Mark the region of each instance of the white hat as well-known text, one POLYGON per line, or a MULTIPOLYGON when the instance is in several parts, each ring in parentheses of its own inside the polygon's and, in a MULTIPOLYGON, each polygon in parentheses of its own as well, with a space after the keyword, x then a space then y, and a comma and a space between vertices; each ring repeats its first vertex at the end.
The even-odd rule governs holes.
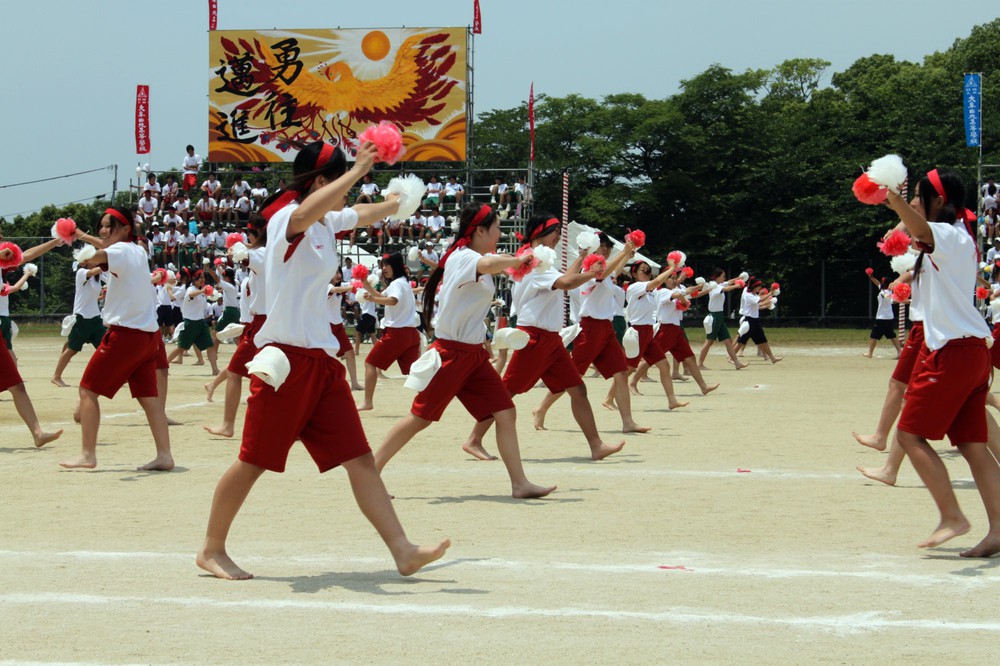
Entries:
POLYGON ((220 340, 230 340, 237 337, 242 334, 245 328, 244 324, 231 323, 216 333, 216 337, 220 340))
POLYGON ((442 364, 439 352, 436 348, 430 347, 411 365, 409 374, 404 383, 405 387, 419 392, 427 388, 434 376, 440 369, 442 364))
POLYGON ((738 335, 741 336, 745 335, 749 332, 750 326, 749 322, 744 319, 740 324, 738 328, 738 335))
POLYGON ((579 334, 581 330, 580 326, 577 322, 571 325, 563 328, 559 332, 564 347, 568 347, 576 338, 579 334))
POLYGON ((63 337, 68 337, 77 320, 77 316, 74 314, 65 317, 62 321, 61 327, 61 331, 60 335, 63 337))
POLYGON ((266 346, 256 353, 253 359, 245 364, 249 374, 255 375, 278 391, 287 378, 290 372, 290 362, 282 350, 273 346, 266 346))
POLYGON ((494 333, 493 346, 498 349, 507 349, 520 350, 527 346, 530 340, 530 336, 525 331, 515 328, 508 327, 499 329, 494 333))
POLYGON ((704 318, 703 323, 704 328, 707 335, 711 334, 713 326, 713 318, 711 313, 704 318))
POLYGON ((637 330, 630 326, 625 332, 622 341, 622 345, 627 358, 634 358, 638 357, 640 349, 639 346, 639 335, 637 330))

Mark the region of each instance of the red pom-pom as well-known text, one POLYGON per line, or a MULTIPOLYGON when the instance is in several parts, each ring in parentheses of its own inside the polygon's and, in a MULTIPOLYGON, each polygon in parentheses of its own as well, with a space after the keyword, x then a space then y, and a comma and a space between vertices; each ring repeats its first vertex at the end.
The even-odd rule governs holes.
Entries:
POLYGON ((691 304, 689 300, 685 299, 676 299, 674 300, 676 310, 681 311, 686 311, 690 308, 691 304))
POLYGON ((976 290, 976 298, 982 300, 988 298, 990 294, 990 290, 985 287, 978 287, 976 290))
POLYGON ((694 276, 694 271, 692 267, 685 266, 681 272, 684 278, 690 278, 694 276))
POLYGON ((863 173, 855 181, 852 188, 854 194, 859 201, 866 204, 873 205, 880 204, 886 200, 888 189, 871 181, 867 173, 863 173))
POLYGON ((214 261, 214 265, 218 267, 224 265, 225 261, 222 257, 217 257, 214 261))
POLYGON ((226 239, 226 247, 227 249, 231 248, 234 244, 239 243, 243 243, 244 241, 242 234, 234 232, 229 234, 226 239))
POLYGON ((152 275, 154 279, 152 283, 159 285, 163 284, 167 281, 168 277, 166 269, 162 268, 157 268, 153 271, 152 275))
POLYGON ((77 225, 73 219, 69 218, 59 218, 54 227, 55 235, 68 245, 71 245, 76 239, 76 235, 77 225))
POLYGON ((416 288, 417 286, 417 285, 416 281, 412 280, 411 279, 410 284, 411 288, 416 288))
POLYGON ((357 136, 359 144, 367 141, 373 143, 376 147, 379 160, 391 165, 398 161, 406 153, 403 145, 401 132, 395 124, 383 120, 377 125, 370 126, 357 136))
POLYGON ((531 261, 524 263, 512 268, 505 269, 505 273, 510 276, 513 281, 519 282, 539 264, 539 260, 535 258, 532 248, 526 244, 514 255, 520 258, 530 257, 531 261))
POLYGON ((596 272, 602 275, 606 267, 606 261, 601 255, 591 254, 584 258, 582 265, 582 272, 596 272))
POLYGON ((0 245, 0 252, 7 250, 11 250, 12 256, 7 259, 0 258, 0 269, 13 268, 19 266, 23 258, 23 253, 19 246, 11 242, 2 242, 0 245))
POLYGON ((882 253, 888 256, 900 256, 906 253, 909 248, 911 241, 910 235, 901 230, 895 229, 886 240, 877 243, 877 246, 882 253))
POLYGON ((369 269, 365 266, 361 264, 355 264, 352 268, 351 274, 353 279, 363 281, 367 279, 369 275, 369 269))
POLYGON ((870 267, 865 269, 865 272, 867 276, 872 276, 874 272, 873 268, 870 267))
POLYGON ((351 280, 352 293, 357 293, 358 290, 364 290, 364 287, 362 281, 358 279, 351 280))
POLYGON ((207 296, 212 296, 214 293, 214 289, 212 285, 206 285, 203 289, 203 293, 207 296))
POLYGON ((893 289, 893 299, 897 302, 902 302, 909 299, 911 295, 911 288, 909 284, 903 283, 898 283, 893 289))
POLYGON ((637 249, 643 247, 646 241, 646 236, 644 232, 640 230, 629 231, 625 236, 625 241, 631 241, 637 249))
POLYGON ((758 295, 761 297, 767 296, 770 292, 767 288, 762 288, 759 293, 758 295))
POLYGON ((742 288, 746 286, 746 282, 744 280, 740 279, 736 279, 733 284, 738 287, 742 288))
POLYGON ((3 283, 0 287, 0 297, 4 297, 8 295, 12 291, 10 283, 3 283))
POLYGON ((667 256, 668 262, 673 263, 675 266, 680 264, 683 259, 683 254, 679 251, 676 250, 671 252, 667 256))
POLYGON ((771 291, 776 291, 780 290, 780 284, 776 282, 773 282, 771 286, 771 291))

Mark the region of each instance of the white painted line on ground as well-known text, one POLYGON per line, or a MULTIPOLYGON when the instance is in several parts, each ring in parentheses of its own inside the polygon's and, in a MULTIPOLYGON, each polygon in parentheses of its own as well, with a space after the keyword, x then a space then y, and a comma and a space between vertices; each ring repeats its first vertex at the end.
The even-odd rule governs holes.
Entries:
MULTIPOLYGON (((894 570, 874 568, 871 558, 867 558, 855 569, 804 568, 793 566, 768 567, 751 564, 719 564, 716 556, 698 553, 663 553, 657 561, 609 564, 543 560, 538 561, 510 560, 498 558, 457 558, 432 565, 430 570, 443 567, 454 568, 466 567, 520 571, 556 570, 603 574, 642 574, 662 576, 707 576, 777 580, 820 578, 853 579, 920 587, 945 586, 952 588, 978 589, 1000 585, 1000 575, 965 576, 946 573, 900 573, 897 568, 906 565, 891 557, 886 563, 894 570)), ((0 559, 35 561, 43 560, 163 560, 193 562, 193 553, 105 551, 28 551, 0 550, 0 559)), ((389 557, 293 556, 252 556, 241 556, 240 560, 250 563, 307 564, 319 567, 349 564, 368 566, 384 566, 390 563, 389 557)))
POLYGON ((634 620, 679 624, 698 624, 773 625, 805 629, 817 629, 838 632, 860 632, 884 629, 931 630, 958 632, 1000 632, 1000 622, 961 622, 930 619, 892 619, 901 614, 894 611, 869 611, 846 615, 774 617, 723 612, 712 609, 697 609, 677 607, 654 611, 570 607, 538 608, 523 606, 478 607, 467 605, 430 605, 410 603, 390 603, 376 604, 355 602, 289 599, 245 599, 225 600, 203 597, 120 596, 58 593, 8 593, 0 595, 0 603, 27 605, 49 605, 120 606, 124 604, 172 606, 191 608, 270 610, 298 610, 380 615, 481 617, 499 619, 535 617, 584 618, 603 620, 634 620))

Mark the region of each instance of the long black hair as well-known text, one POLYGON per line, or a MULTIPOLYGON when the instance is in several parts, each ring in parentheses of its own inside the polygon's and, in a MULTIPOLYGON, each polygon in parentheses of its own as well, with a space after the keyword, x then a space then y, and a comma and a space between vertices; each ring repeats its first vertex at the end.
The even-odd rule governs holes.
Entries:
POLYGON ((399 278, 406 278, 405 265, 403 257, 400 253, 393 253, 383 258, 382 261, 383 266, 387 266, 391 269, 392 275, 391 281, 393 281, 399 278))

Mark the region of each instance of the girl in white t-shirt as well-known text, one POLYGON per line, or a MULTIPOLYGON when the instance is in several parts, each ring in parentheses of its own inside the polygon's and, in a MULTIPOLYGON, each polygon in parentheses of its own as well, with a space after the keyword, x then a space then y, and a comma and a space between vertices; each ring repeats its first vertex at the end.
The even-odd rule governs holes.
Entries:
POLYGON ((869 351, 861 355, 867 358, 872 358, 875 347, 883 337, 890 340, 896 352, 897 360, 900 353, 900 346, 897 336, 892 304, 893 291, 889 288, 889 280, 884 277, 879 280, 872 276, 868 276, 871 281, 879 290, 877 294, 877 304, 876 321, 870 333, 869 351))
MULTIPOLYGON (((503 378, 504 387, 512 396, 528 392, 540 379, 552 394, 567 393, 572 401, 572 413, 587 441, 592 460, 600 460, 620 451, 625 445, 623 440, 615 444, 603 441, 598 431, 585 384, 560 335, 563 323, 563 293, 602 277, 604 264, 581 273, 582 256, 577 258, 564 274, 551 265, 543 271, 537 268, 513 285, 513 302, 518 316, 517 329, 531 337, 525 348, 515 350, 503 378)), ((561 222, 557 217, 537 212, 526 223, 524 241, 526 247, 553 249, 560 238, 561 222)), ((493 418, 477 422, 463 447, 466 452, 479 459, 494 459, 483 447, 483 438, 491 426, 493 418)))
POLYGON ((294 181, 289 188, 265 201, 261 213, 267 221, 269 240, 265 260, 268 277, 268 317, 254 339, 263 348, 254 360, 277 357, 280 365, 287 362, 288 373, 276 388, 256 375, 252 377, 240 456, 221 478, 216 490, 204 545, 196 557, 199 566, 217 577, 231 579, 251 578, 225 552, 230 526, 257 479, 267 470, 283 472, 287 455, 294 442, 300 439, 322 473, 343 464, 359 507, 389 547, 401 574, 409 575, 442 556, 450 543, 447 538, 434 547, 417 547, 406 538, 375 465, 341 364, 334 358, 340 347, 326 316, 326 286, 338 267, 335 234, 396 212, 399 201, 394 197, 383 203, 342 210, 346 192, 372 165, 377 149, 367 142, 359 148, 354 165, 349 171, 344 153, 332 144, 316 142, 303 147, 293 162, 294 181))
MULTIPOLYGON (((80 456, 60 463, 65 468, 96 468, 96 448, 100 417, 99 395, 111 399, 125 383, 144 410, 156 447, 156 458, 138 469, 146 471, 167 471, 173 469, 174 461, 171 454, 168 423, 158 385, 157 368, 165 360, 160 356, 162 348, 151 285, 151 276, 145 250, 136 243, 136 227, 126 209, 108 208, 100 219, 100 236, 105 248, 98 250, 94 257, 80 264, 82 268, 105 267, 110 276, 104 303, 103 320, 108 329, 97 352, 91 357, 80 383, 80 421, 82 428, 82 450, 80 456)), ((78 228, 77 234, 81 239, 86 235, 78 228)))
POLYGON ((914 270, 920 285, 924 319, 925 354, 909 385, 897 429, 897 438, 936 503, 940 513, 939 525, 918 547, 935 547, 969 531, 970 525, 959 506, 946 469, 929 441, 947 437, 968 462, 989 519, 989 531, 977 546, 960 554, 966 557, 988 557, 1000 552, 1000 465, 987 447, 988 429, 985 405, 990 376, 990 354, 984 339, 991 333, 973 303, 979 254, 975 236, 974 216, 964 209, 965 189, 957 173, 935 170, 928 172, 917 185, 917 195, 910 205, 890 188, 887 201, 923 251, 914 270))
POLYGON ((365 359, 365 389, 364 402, 357 407, 359 411, 371 410, 379 370, 386 371, 395 361, 403 375, 409 375, 411 365, 420 357, 420 340, 417 328, 419 322, 413 292, 401 253, 394 253, 382 261, 382 279, 389 284, 384 291, 377 291, 368 280, 362 281, 370 302, 385 306, 383 333, 365 359))
POLYGON ((350 380, 352 392, 365 389, 358 381, 357 376, 355 351, 351 341, 346 333, 343 316, 343 305, 345 297, 353 297, 353 285, 349 283, 345 284, 343 278, 343 269, 338 267, 328 289, 327 308, 331 329, 339 344, 338 358, 343 358, 350 380))
POLYGON ((379 470, 418 433, 440 419, 447 406, 456 396, 477 421, 495 418, 498 448, 511 481, 513 498, 543 497, 556 488, 535 485, 526 478, 520 458, 514 406, 484 347, 486 332, 484 320, 494 298, 494 285, 492 276, 530 261, 530 257, 521 258, 494 254, 500 234, 499 218, 488 205, 471 204, 463 209, 458 237, 433 272, 425 287, 424 320, 428 329, 434 328, 436 338, 428 354, 439 354, 441 366, 414 400, 410 412, 392 428, 376 454, 376 464, 379 470), (434 300, 431 296, 441 285, 440 308, 436 322, 432 322, 434 300))
POLYGON ((737 356, 741 355, 748 341, 752 340, 760 352, 774 364, 781 361, 783 357, 775 357, 771 349, 762 325, 759 320, 760 309, 769 307, 774 296, 769 292, 765 293, 765 287, 761 281, 751 275, 742 294, 739 313, 749 326, 748 331, 737 339, 735 349, 737 356))
POLYGON ((60 387, 69 387, 62 379, 62 373, 68 365, 73 356, 82 350, 84 344, 90 343, 95 349, 99 347, 105 331, 98 302, 103 288, 100 277, 102 272, 100 267, 88 269, 77 267, 74 272, 75 290, 73 313, 74 323, 58 360, 51 382, 60 387))
POLYGON ((703 287, 702 294, 708 294, 708 309, 712 322, 711 332, 706 335, 706 339, 699 353, 698 365, 701 370, 709 370, 705 365, 705 361, 712 345, 717 341, 722 341, 725 345, 726 351, 738 371, 748 366, 741 362, 736 355, 732 338, 725 322, 725 294, 729 292, 740 288, 735 279, 727 281, 725 271, 719 267, 712 271, 703 287))

